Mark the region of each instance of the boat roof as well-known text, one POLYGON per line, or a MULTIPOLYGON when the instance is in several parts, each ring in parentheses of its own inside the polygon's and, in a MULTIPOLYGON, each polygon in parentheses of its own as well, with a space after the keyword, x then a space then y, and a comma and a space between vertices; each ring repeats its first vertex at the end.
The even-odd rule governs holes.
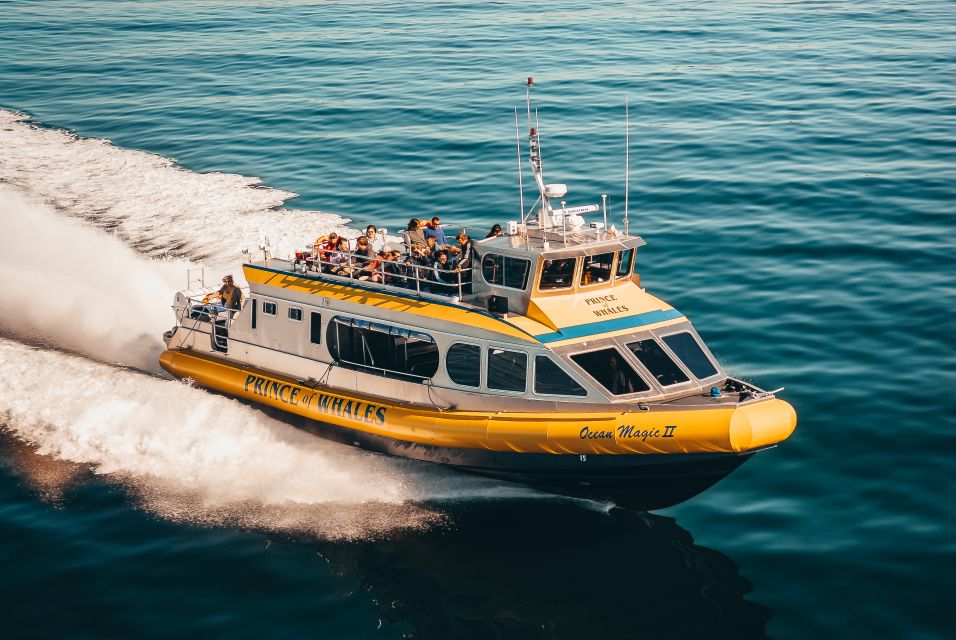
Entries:
POLYGON ((588 255, 594 255, 644 246, 646 242, 639 236, 631 236, 587 228, 565 233, 557 230, 528 229, 526 234, 506 235, 488 238, 478 241, 484 252, 492 251, 514 255, 532 253, 541 255, 544 259, 560 259, 588 255))

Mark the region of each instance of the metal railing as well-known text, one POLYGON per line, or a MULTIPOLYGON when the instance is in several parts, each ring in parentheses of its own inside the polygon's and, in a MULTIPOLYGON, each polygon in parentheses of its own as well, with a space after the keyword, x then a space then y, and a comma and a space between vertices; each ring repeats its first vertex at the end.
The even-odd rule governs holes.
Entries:
POLYGON ((297 252, 292 262, 294 271, 300 264, 305 272, 314 272, 347 280, 359 280, 365 283, 415 291, 419 295, 423 293, 446 296, 458 302, 470 292, 472 269, 442 269, 437 264, 422 264, 407 256, 402 260, 390 260, 347 251, 316 249, 297 252))

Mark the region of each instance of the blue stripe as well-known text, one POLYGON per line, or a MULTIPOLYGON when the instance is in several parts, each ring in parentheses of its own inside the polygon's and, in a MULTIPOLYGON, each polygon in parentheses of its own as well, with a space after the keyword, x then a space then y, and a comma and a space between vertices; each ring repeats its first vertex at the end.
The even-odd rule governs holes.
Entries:
POLYGON ((563 328, 558 332, 534 336, 542 343, 546 343, 582 337, 643 326, 681 317, 684 315, 675 309, 669 310, 658 310, 625 317, 606 320, 563 328))

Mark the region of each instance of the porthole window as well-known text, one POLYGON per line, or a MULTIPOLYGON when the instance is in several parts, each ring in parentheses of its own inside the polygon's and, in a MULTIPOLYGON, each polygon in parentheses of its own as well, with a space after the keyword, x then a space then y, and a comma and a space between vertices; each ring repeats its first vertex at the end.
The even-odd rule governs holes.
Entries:
POLYGON ((446 357, 446 369, 451 380, 459 385, 473 387, 480 387, 480 370, 481 348, 476 345, 457 343, 449 347, 446 357))
POLYGON ((263 315, 277 316, 277 303, 264 301, 263 304, 263 315))
POLYGON ((290 307, 288 310, 288 316, 289 320, 297 322, 302 322, 302 309, 295 307, 290 307))

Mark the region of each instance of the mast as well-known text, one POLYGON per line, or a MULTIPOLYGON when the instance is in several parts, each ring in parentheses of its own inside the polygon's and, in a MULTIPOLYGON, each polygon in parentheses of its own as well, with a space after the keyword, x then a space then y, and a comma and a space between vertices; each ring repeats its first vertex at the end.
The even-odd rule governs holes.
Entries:
POLYGON ((629 99, 626 95, 625 108, 625 144, 626 148, 625 185, 625 199, 624 224, 624 233, 628 236, 628 224, 629 180, 629 99))
POLYGON ((551 207, 547 196, 543 177, 541 156, 540 149, 540 140, 537 127, 537 111, 535 111, 535 126, 531 126, 531 89, 534 83, 532 77, 528 77, 527 81, 526 92, 527 115, 529 128, 529 157, 533 172, 536 184, 539 190, 543 214, 538 216, 538 222, 539 228, 544 228, 545 214, 551 213, 551 207))

